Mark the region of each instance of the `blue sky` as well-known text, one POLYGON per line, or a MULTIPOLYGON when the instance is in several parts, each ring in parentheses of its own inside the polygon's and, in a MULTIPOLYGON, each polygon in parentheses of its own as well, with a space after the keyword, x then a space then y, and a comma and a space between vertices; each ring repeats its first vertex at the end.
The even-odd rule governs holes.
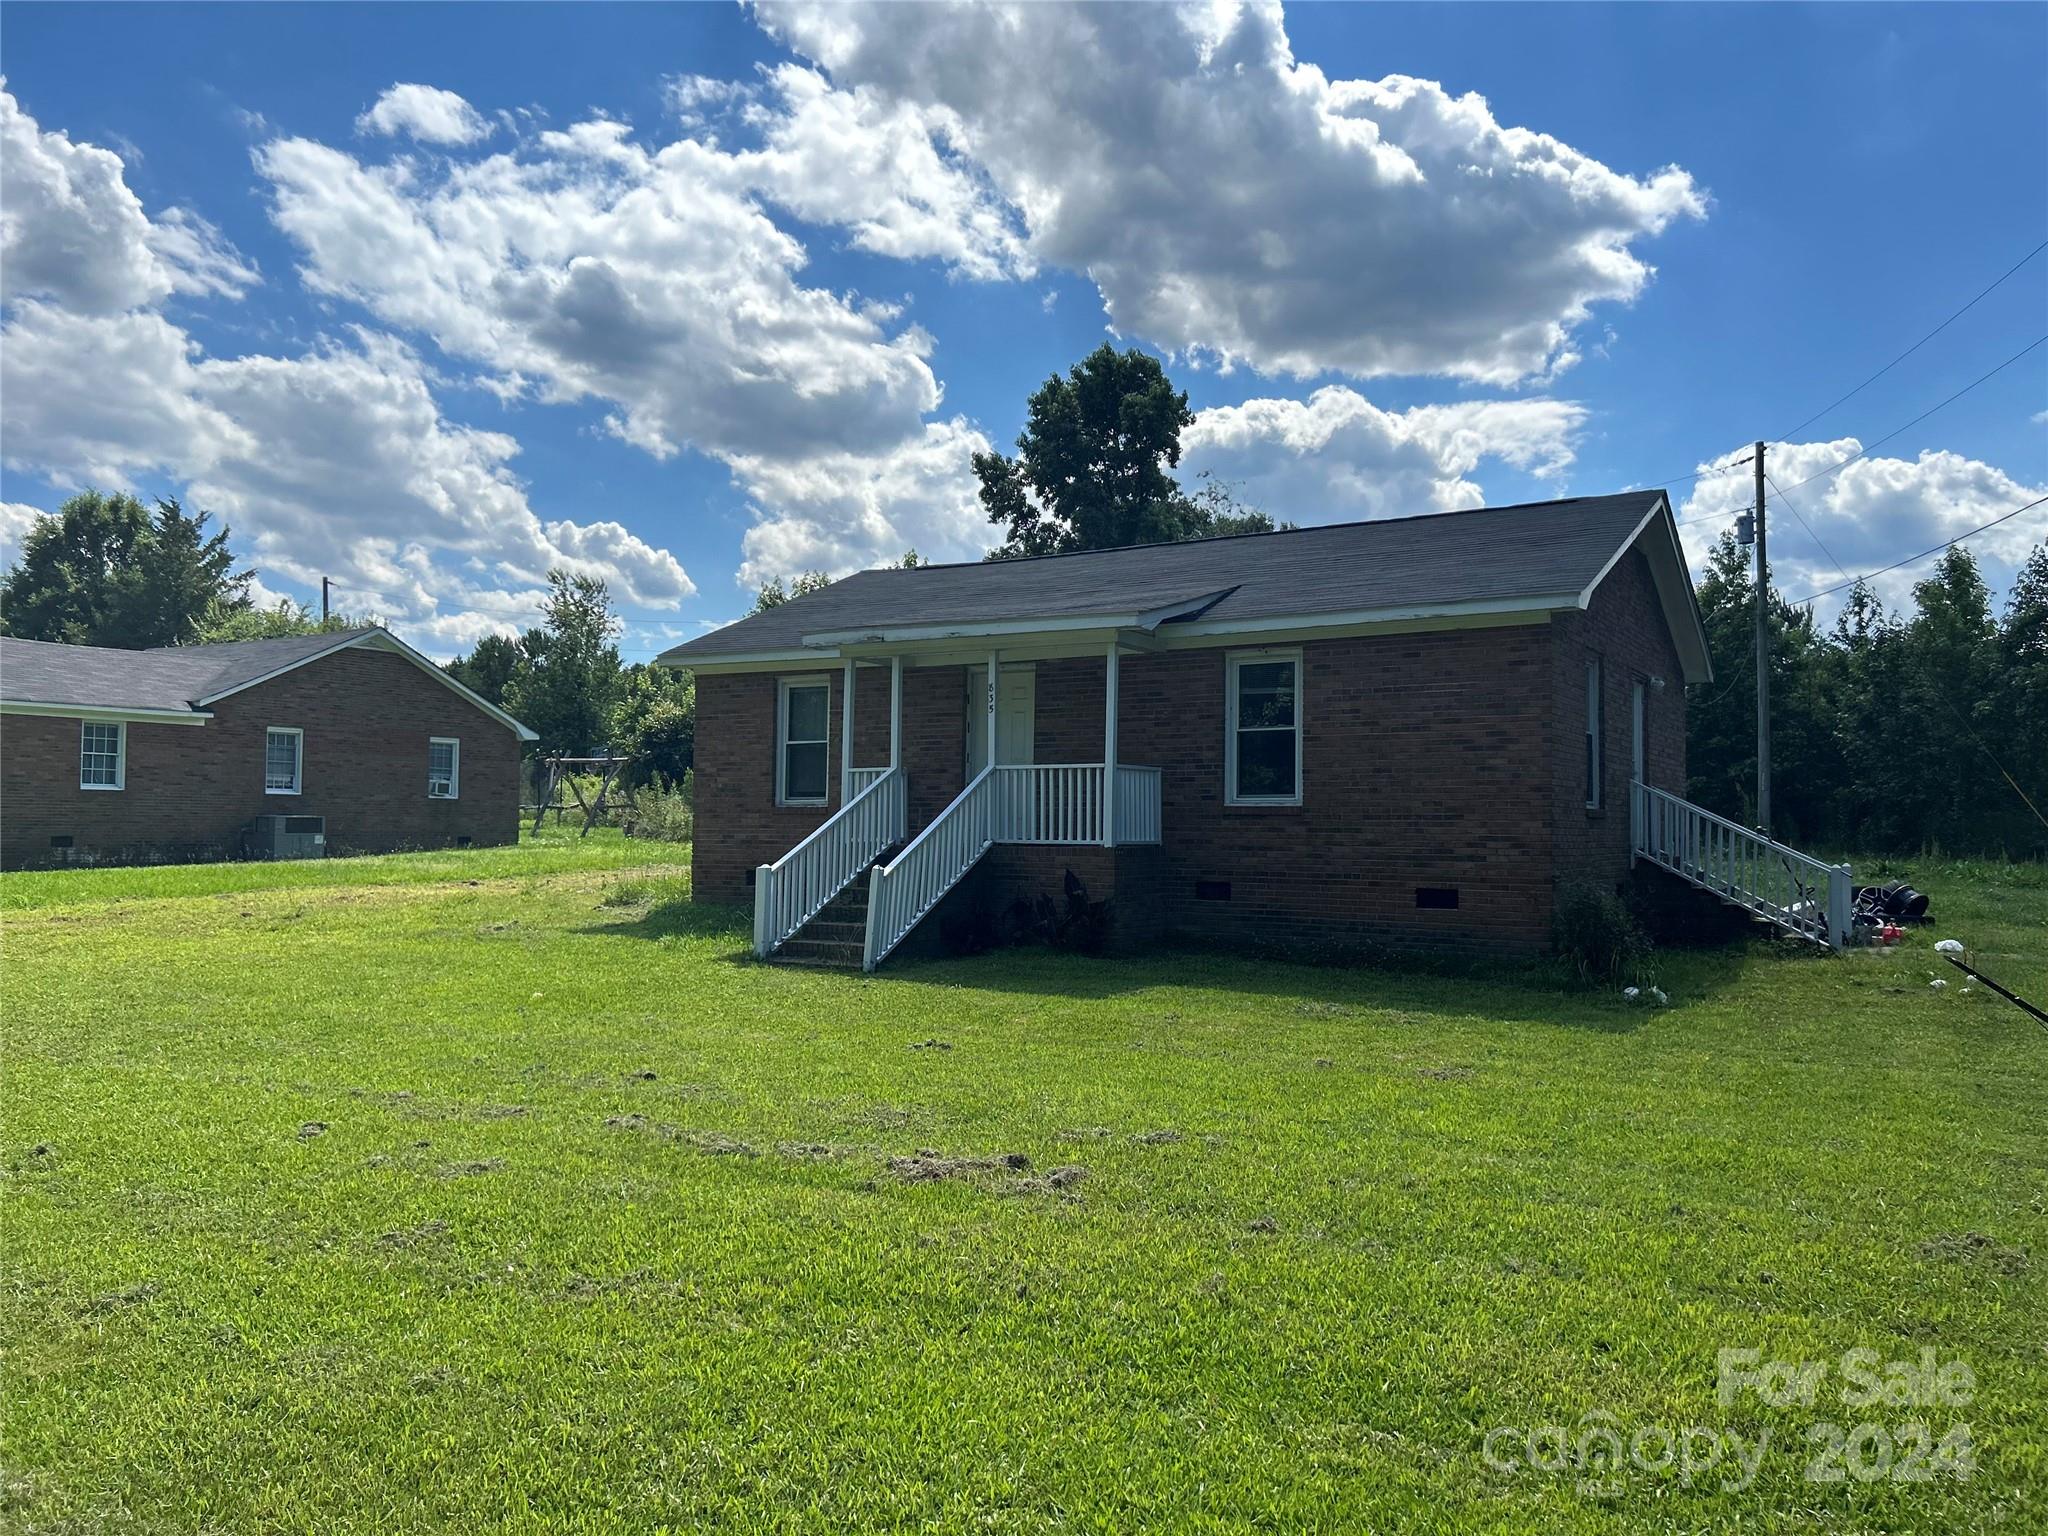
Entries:
MULTIPOLYGON (((922 8, 14 5, 7 9, 0 537, 86 483, 181 496, 226 518, 267 593, 308 597, 321 574, 436 654, 528 621, 547 565, 570 564, 611 580, 637 656, 742 611, 765 574, 985 547, 967 454, 1014 438, 1028 391, 1110 335, 1160 352, 1200 413, 1187 457, 1277 516, 1310 523, 1662 484, 1783 434, 1881 366, 2048 236, 2048 6, 2017 6, 1037 8, 1019 18, 922 8)), ((1906 555, 2048 492, 2048 346, 1839 473, 1813 480, 1773 522, 1780 581, 1796 595, 1906 555)), ((1877 384, 1772 449, 1774 480, 1787 489, 1894 429, 2048 331, 2048 255, 2041 255, 1877 384)), ((1748 498, 1747 472, 1672 485, 1696 553, 1748 498)), ((1972 542, 1998 582, 2048 529, 2048 507, 1972 542)))

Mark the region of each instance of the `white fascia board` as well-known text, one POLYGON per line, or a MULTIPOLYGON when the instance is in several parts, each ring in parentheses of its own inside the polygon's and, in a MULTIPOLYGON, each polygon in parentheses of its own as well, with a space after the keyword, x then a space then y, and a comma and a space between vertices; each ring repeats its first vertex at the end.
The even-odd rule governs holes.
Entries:
POLYGON ((657 658, 654 664, 704 674, 732 673, 787 669, 791 667, 815 668, 825 662, 840 659, 840 652, 835 648, 787 649, 742 653, 730 653, 698 658, 678 655, 672 651, 657 658))
POLYGON ((0 700, 0 714, 55 717, 97 721, 200 725, 213 718, 212 712, 197 709, 175 710, 70 704, 33 701, 0 700))
POLYGON ((1077 631, 1102 632, 1121 630, 1153 631, 1169 620, 1205 611, 1235 588, 1225 588, 1180 599, 1143 611, 1126 610, 1055 617, 1028 617, 982 622, 964 621, 817 632, 802 636, 806 647, 870 646, 935 641, 961 641, 1024 636, 1063 636, 1077 631))
POLYGON ((1582 610, 1589 608, 1594 592, 1624 556, 1645 538, 1654 523, 1663 537, 1651 536, 1650 554, 1653 581, 1668 628, 1683 665, 1686 684, 1698 684, 1713 679, 1710 650, 1683 549, 1667 498, 1663 495, 1579 594, 1575 605, 1582 610))
POLYGON ((1201 620, 1175 625, 1163 632, 1174 646, 1206 640, 1264 635, 1289 636, 1312 630, 1361 629, 1398 624, 1413 627, 1458 627, 1462 622, 1476 619, 1533 621, 1555 611, 1576 607, 1577 594, 1562 593, 1412 606, 1234 620, 1201 620))

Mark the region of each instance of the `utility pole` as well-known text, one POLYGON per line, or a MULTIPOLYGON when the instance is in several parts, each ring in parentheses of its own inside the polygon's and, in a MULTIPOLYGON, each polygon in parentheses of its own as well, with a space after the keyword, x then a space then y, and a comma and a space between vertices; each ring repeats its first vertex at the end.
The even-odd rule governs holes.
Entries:
POLYGON ((1757 773, 1757 817, 1760 830, 1768 837, 1772 829, 1771 796, 1769 687, 1770 650, 1768 640, 1768 564, 1767 559, 1765 442, 1757 441, 1754 452, 1755 482, 1754 530, 1756 555, 1755 610, 1757 773))
POLYGON ((328 622, 330 609, 329 589, 330 585, 330 579, 323 576, 321 583, 321 618, 323 626, 328 622))

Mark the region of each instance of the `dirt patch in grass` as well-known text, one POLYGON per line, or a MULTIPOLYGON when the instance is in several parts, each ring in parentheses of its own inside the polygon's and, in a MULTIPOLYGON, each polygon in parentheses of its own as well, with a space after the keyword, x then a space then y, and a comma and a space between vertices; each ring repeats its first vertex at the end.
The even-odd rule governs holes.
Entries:
POLYGON ((1167 1145, 1179 1143, 1185 1139, 1181 1131, 1170 1129, 1160 1129, 1133 1135, 1130 1140, 1143 1145, 1167 1145))
POLYGON ((2004 1244, 1982 1231, 1940 1234, 1918 1244, 1918 1252, 1925 1258, 1958 1263, 1979 1263, 1987 1265, 2002 1274, 2019 1275, 2029 1267, 2029 1257, 2024 1249, 2004 1244))
POLYGON ((1278 1233, 1280 1229, 1277 1219, 1269 1214, 1256 1218, 1247 1224, 1246 1230, 1251 1233, 1265 1235, 1278 1233))
POLYGON ((112 1314, 146 1303, 160 1293, 161 1287, 155 1280, 145 1280, 95 1297, 84 1306, 89 1315, 102 1316, 112 1314))
POLYGON ((434 1176, 439 1179, 455 1179, 487 1175, 503 1169, 505 1162, 503 1158, 488 1158, 445 1164, 435 1170, 434 1176))
POLYGON ((1022 1196, 1069 1192, 1089 1176, 1089 1169, 1083 1165, 1064 1165, 1048 1170, 1044 1175, 1029 1177, 1012 1181, 1001 1189, 1002 1194, 1022 1196))
POLYGON ((376 1240, 377 1247, 398 1250, 408 1249, 439 1238, 446 1235, 450 1229, 448 1221, 439 1219, 430 1219, 411 1228, 397 1229, 382 1233, 376 1240))
POLYGON ((747 1142, 720 1132, 687 1130, 668 1123, 655 1121, 643 1114, 635 1112, 606 1117, 604 1124, 608 1128, 646 1134, 661 1140, 677 1142, 705 1155, 755 1157, 759 1155, 759 1149, 747 1142))
POLYGON ((564 1285, 564 1293, 574 1299, 591 1299, 605 1295, 634 1290, 648 1283, 652 1277, 648 1270, 640 1268, 618 1276, 596 1277, 579 1274, 572 1275, 564 1285))
POLYGON ((705 1155, 753 1158, 759 1156, 759 1149, 744 1141, 719 1132, 690 1131, 681 1133, 680 1140, 694 1150, 705 1155))
POLYGON ((932 1038, 928 1038, 922 1041, 913 1043, 909 1048, 916 1051, 934 1050, 939 1051, 950 1051, 954 1048, 950 1042, 932 1038))
POLYGON ((775 1150, 779 1156, 793 1160, 812 1161, 823 1161, 834 1160, 846 1155, 846 1150, 827 1144, 819 1143, 784 1141, 776 1144, 775 1150))
POLYGON ((948 1158, 931 1149, 921 1149, 909 1156, 893 1156, 887 1159, 887 1170, 904 1183, 919 1183, 972 1178, 976 1175, 1005 1172, 1023 1172, 1031 1168, 1031 1159, 1023 1153, 1008 1153, 983 1156, 948 1158))
POLYGON ((303 1141, 319 1137, 325 1134, 329 1128, 327 1122, 310 1121, 301 1125, 297 1132, 297 1139, 303 1141))

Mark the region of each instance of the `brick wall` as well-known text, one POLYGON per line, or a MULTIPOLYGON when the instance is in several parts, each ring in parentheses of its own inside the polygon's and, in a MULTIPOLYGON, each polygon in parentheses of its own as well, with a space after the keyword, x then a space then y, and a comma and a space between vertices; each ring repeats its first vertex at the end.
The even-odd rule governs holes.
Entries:
POLYGON ((1525 626, 1314 641, 1303 647, 1301 806, 1227 806, 1224 793, 1225 650, 1204 650, 1125 660, 1119 710, 1122 761, 1163 768, 1164 921, 1181 934, 1227 941, 1339 947, 1373 943, 1518 949, 1541 943, 1549 930, 1550 779, 1545 722, 1550 662, 1547 628, 1525 626), (1417 887, 1457 888, 1457 910, 1418 909, 1417 887), (1228 900, 1199 899, 1196 882, 1228 882, 1228 900))
MULTIPOLYGON (((1195 939, 1339 948, 1373 943, 1523 952, 1547 944, 1554 891, 1562 879, 1621 880, 1628 868, 1629 687, 1637 676, 1667 680, 1647 694, 1650 781, 1684 787, 1684 698, 1681 672, 1641 555, 1631 554, 1603 584, 1590 611, 1532 624, 1318 641, 1304 645, 1302 806, 1228 806, 1224 800, 1225 648, 1124 657, 1119 702, 1120 760, 1162 769, 1164 839, 1161 849, 998 848, 962 896, 998 908, 1039 888, 1058 899, 1063 871, 1072 867, 1096 897, 1117 900, 1123 942, 1169 930, 1195 939), (1595 651, 1606 658, 1608 807, 1590 814, 1582 803, 1583 660, 1595 651), (1456 889, 1457 909, 1417 907, 1417 888, 1456 889), (1228 900, 1198 898, 1196 883, 1228 883, 1228 900)), ((774 808, 775 679, 772 675, 699 677, 697 890, 710 900, 748 901, 747 871, 778 858, 837 807, 838 672, 833 673, 832 803, 823 809, 774 808)), ((904 753, 914 834, 958 793, 964 780, 965 669, 907 668, 904 675, 904 753)), ((1035 760, 1041 763, 1099 762, 1102 754, 1104 661, 1080 658, 1035 663, 1035 760)), ((887 668, 860 671, 855 736, 862 765, 887 761, 887 668)))
POLYGON ((1598 587, 1589 610, 1553 616, 1553 670, 1554 860, 1558 886, 1580 883, 1615 888, 1629 872, 1629 783, 1632 776, 1632 689, 1637 680, 1645 682, 1646 727, 1645 764, 1648 783, 1683 795, 1686 784, 1686 704, 1681 663, 1659 607, 1646 557, 1632 550, 1598 587), (1603 804, 1595 810, 1586 806, 1586 666, 1596 658, 1602 663, 1603 735, 1603 804))
POLYGON ((511 842, 518 836, 518 742, 514 733, 396 654, 349 648, 217 703, 212 720, 202 725, 128 724, 125 787, 118 791, 82 790, 78 785, 80 724, 76 719, 19 715, 0 716, 0 861, 11 867, 51 860, 51 836, 70 835, 78 849, 106 858, 235 856, 242 829, 259 814, 322 814, 332 852, 447 846, 465 837, 477 844, 511 842), (302 791, 297 797, 263 792, 265 731, 272 725, 302 729, 302 791), (430 736, 453 736, 461 741, 459 799, 431 801, 426 795, 427 745, 430 736))

